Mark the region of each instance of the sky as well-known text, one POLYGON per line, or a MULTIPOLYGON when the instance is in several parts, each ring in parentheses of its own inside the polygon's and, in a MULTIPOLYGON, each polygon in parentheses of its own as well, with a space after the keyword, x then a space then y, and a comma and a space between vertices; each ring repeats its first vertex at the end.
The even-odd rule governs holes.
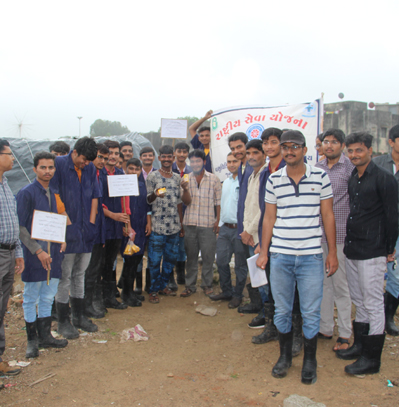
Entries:
POLYGON ((397 44, 397 20, 399 5, 398 0, 362 1, 337 1, 309 0, 303 2, 288 0, 278 2, 250 0, 242 2, 219 0, 192 2, 174 0, 145 2, 136 0, 122 1, 14 1, 0 5, 0 137, 19 137, 19 123, 23 137, 37 139, 54 139, 65 136, 78 136, 81 116, 81 135, 88 135, 92 123, 97 119, 119 121, 133 132, 157 131, 162 119, 189 116, 202 117, 210 109, 217 110, 231 106, 254 105, 270 106, 310 102, 324 94, 324 103, 339 102, 338 93, 343 92, 344 99, 378 103, 399 103, 399 48, 397 44))

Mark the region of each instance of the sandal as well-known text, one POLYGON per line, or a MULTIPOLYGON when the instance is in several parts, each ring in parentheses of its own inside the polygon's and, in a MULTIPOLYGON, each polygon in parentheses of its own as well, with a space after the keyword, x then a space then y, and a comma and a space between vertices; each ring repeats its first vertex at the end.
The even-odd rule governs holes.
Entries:
POLYGON ((204 291, 205 295, 209 295, 213 294, 214 291, 213 291, 212 287, 207 287, 203 289, 205 290, 204 291))
POLYGON ((192 289, 187 288, 180 294, 180 298, 181 297, 185 298, 190 296, 195 293, 193 292, 195 291, 190 290, 192 289))
POLYGON ((153 304, 157 304, 159 303, 159 299, 157 293, 153 292, 155 293, 151 293, 149 297, 149 302, 153 304))
POLYGON ((159 295, 172 296, 176 296, 176 292, 167 287, 164 288, 164 289, 158 292, 159 295))
POLYGON ((345 350, 349 348, 349 340, 345 338, 339 337, 337 340, 336 344, 334 345, 333 350, 335 352, 339 350, 345 350), (341 348, 341 345, 346 345, 346 347, 345 348, 341 348))

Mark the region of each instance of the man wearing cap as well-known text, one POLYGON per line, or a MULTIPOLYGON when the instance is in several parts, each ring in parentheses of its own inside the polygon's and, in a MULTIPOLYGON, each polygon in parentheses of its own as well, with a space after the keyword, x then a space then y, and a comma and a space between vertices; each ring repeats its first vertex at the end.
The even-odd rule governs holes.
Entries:
POLYGON ((307 151, 305 138, 300 131, 291 130, 282 134, 280 143, 286 166, 269 176, 266 186, 266 209, 263 222, 262 245, 257 265, 264 269, 268 261, 268 250, 270 250, 271 286, 275 303, 275 312, 274 321, 279 334, 280 357, 272 371, 272 375, 277 378, 285 378, 292 363, 292 345, 293 341, 292 318, 295 284, 297 284, 303 321, 304 347, 304 356, 301 381, 305 384, 314 384, 317 379, 317 363, 316 359, 317 339, 320 322, 320 309, 323 291, 323 257, 321 245, 321 232, 319 216, 321 214, 326 233, 329 251, 326 261, 326 269, 329 275, 333 275, 338 267, 335 238, 335 224, 331 183, 325 171, 304 163, 304 157, 307 151))

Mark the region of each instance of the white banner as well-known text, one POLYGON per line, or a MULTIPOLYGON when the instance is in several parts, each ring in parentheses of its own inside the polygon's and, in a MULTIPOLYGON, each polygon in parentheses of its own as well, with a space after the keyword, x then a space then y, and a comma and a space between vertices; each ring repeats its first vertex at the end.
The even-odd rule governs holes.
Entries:
POLYGON ((248 107, 228 108, 217 111, 213 113, 211 121, 211 150, 213 169, 214 173, 223 181, 229 174, 227 167, 227 155, 230 151, 227 140, 229 136, 237 132, 243 132, 247 134, 249 140, 254 139, 260 139, 262 131, 270 127, 275 127, 281 129, 299 130, 304 134, 306 141, 306 145, 308 149, 306 157, 308 163, 313 164, 317 162, 317 153, 314 147, 316 137, 321 131, 321 126, 323 115, 323 107, 321 98, 310 103, 306 103, 274 107, 248 107))

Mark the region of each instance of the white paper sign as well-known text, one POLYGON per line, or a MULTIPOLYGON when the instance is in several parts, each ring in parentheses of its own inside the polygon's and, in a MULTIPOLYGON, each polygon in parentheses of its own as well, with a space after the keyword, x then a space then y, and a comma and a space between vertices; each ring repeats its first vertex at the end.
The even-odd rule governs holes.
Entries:
POLYGON ((139 196, 138 181, 137 174, 127 174, 125 175, 117 175, 107 176, 109 197, 113 197, 132 196, 139 196))
POLYGON ((44 211, 34 210, 33 219, 32 218, 31 238, 34 239, 41 240, 59 243, 64 243, 67 223, 67 216, 49 212, 44 211))
POLYGON ((256 265, 256 262, 259 256, 259 254, 257 254, 247 259, 248 270, 249 270, 251 282, 251 286, 254 288, 267 284, 267 279, 265 270, 262 269, 256 265))
POLYGON ((175 119, 161 119, 161 138, 170 138, 187 139, 187 120, 175 119))

